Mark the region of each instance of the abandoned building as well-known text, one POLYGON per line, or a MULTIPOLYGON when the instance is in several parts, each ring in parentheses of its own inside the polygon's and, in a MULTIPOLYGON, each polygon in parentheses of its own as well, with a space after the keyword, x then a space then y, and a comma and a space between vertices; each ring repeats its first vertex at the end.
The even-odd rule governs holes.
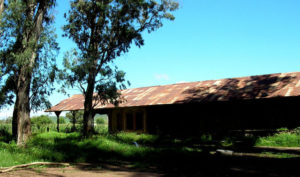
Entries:
MULTIPOLYGON (((127 131, 131 131, 144 132, 157 134, 197 134, 203 132, 225 132, 230 130, 253 129, 273 129, 283 127, 292 128, 300 126, 299 112, 300 102, 300 72, 294 72, 292 73, 286 73, 254 76, 206 81, 173 84, 169 85, 145 87, 122 90, 121 94, 125 101, 117 106, 111 105, 103 105, 99 104, 94 107, 95 113, 104 114, 108 115, 110 132, 127 131)), ((84 96, 79 94, 64 100, 46 111, 47 112, 55 112, 58 117, 61 111, 83 110, 84 96)))

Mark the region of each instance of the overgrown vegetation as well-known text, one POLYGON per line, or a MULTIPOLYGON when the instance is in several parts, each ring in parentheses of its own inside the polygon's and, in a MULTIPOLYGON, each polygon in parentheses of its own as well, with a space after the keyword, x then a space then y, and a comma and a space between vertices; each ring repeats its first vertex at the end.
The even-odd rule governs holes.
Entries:
POLYGON ((284 131, 275 134, 271 136, 263 137, 261 137, 257 140, 256 145, 257 146, 271 146, 290 147, 300 147, 300 129, 298 128, 295 129, 291 131, 284 129, 282 130, 284 131))
MULTIPOLYGON (((87 139, 82 138, 82 136, 79 132, 65 133, 70 132, 72 125, 70 123, 61 125, 62 132, 58 133, 54 124, 50 124, 50 130, 49 132, 45 131, 41 133, 43 128, 49 125, 45 124, 40 130, 33 129, 33 135, 26 145, 26 148, 19 148, 11 138, 11 127, 7 124, 0 124, 0 166, 7 166, 38 161, 69 162, 80 162, 99 163, 106 162, 111 163, 127 161, 136 165, 161 164, 172 166, 178 163, 178 158, 184 162, 191 159, 214 158, 210 152, 214 151, 218 148, 226 148, 234 145, 234 139, 227 138, 226 141, 232 143, 222 147, 222 142, 213 145, 215 141, 212 136, 207 134, 200 137, 182 139, 178 139, 173 137, 162 137, 154 135, 123 132, 115 134, 109 134, 107 128, 107 124, 96 124, 95 130, 97 131, 95 135, 87 139)), ((267 137, 258 137, 255 146, 299 146, 298 142, 300 135, 297 129, 290 131, 282 130, 278 133, 267 137)), ((294 158, 300 156, 291 153, 283 152, 261 151, 257 156, 264 158, 294 158)))

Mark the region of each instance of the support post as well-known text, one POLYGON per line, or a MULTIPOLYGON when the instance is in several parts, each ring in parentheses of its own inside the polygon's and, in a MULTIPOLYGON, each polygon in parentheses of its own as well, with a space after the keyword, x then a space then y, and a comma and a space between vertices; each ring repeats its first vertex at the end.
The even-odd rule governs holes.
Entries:
POLYGON ((55 113, 57 117, 57 132, 59 132, 59 116, 61 112, 62 111, 56 111, 55 113))
MULTIPOLYGON (((108 131, 110 134, 113 133, 112 123, 113 115, 113 111, 109 111, 108 114, 108 131)), ((117 120, 117 125, 119 120, 115 119, 117 120)))

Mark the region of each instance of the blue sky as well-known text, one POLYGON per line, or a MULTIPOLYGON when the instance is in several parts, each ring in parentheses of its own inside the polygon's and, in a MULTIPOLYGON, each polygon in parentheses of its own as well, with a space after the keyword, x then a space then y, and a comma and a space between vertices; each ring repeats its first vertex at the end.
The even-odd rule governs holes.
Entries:
POLYGON ((184 81, 193 81, 252 75, 272 73, 298 71, 300 60, 300 16, 299 9, 300 1, 262 0, 187 0, 181 2, 181 7, 175 14, 176 20, 172 22, 166 22, 164 27, 153 33, 144 35, 146 44, 140 49, 133 47, 131 51, 117 61, 118 65, 127 72, 127 78, 132 82, 132 87, 136 87, 174 83, 184 81))
MULTIPOLYGON (((150 34, 144 32, 145 46, 138 48, 133 46, 129 52, 116 60, 117 66, 126 72, 126 77, 131 83, 131 88, 138 87, 196 81, 264 74, 286 72, 300 71, 300 13, 299 9, 300 5, 300 0, 183 0, 179 0, 180 8, 174 13, 176 18, 175 21, 165 21, 163 27, 156 31, 150 34)), ((61 37, 62 32, 61 27, 65 22, 63 15, 69 8, 69 0, 61 0, 57 1, 55 26, 57 30, 59 44, 61 48, 57 61, 58 65, 61 66, 63 54, 75 46, 69 39, 61 37)), ((68 96, 55 93, 50 99, 53 106, 68 96)), ((81 93, 76 89, 70 89, 69 94, 81 93)))

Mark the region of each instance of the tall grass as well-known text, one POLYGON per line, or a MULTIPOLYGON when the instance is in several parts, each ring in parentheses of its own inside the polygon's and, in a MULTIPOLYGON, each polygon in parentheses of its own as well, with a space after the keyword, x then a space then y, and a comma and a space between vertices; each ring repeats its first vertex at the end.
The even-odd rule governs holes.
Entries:
POLYGON ((274 135, 265 137, 261 137, 257 140, 255 145, 258 146, 270 146, 293 147, 300 147, 300 134, 291 132, 282 132, 274 135))
MULTIPOLYGON (((47 124, 41 126, 33 125, 31 126, 31 130, 33 134, 36 134, 48 132, 55 132, 57 131, 57 127, 56 124, 47 124)), ((7 136, 11 136, 12 129, 12 125, 10 124, 5 124, 1 123, 0 126, 0 141, 3 141, 3 138, 7 136)), ((67 123, 65 124, 61 124, 59 125, 60 131, 61 132, 67 133, 72 132, 72 125, 71 123, 67 123)), ((97 133, 104 133, 108 131, 108 125, 106 124, 97 124, 94 128, 97 133)), ((80 124, 76 124, 76 129, 79 133, 81 131, 82 127, 82 125, 80 124)))
MULTIPOLYGON (((97 134, 85 140, 79 132, 67 133, 71 128, 71 124, 62 124, 60 127, 62 132, 57 133, 55 124, 50 126, 48 132, 43 129, 33 128, 33 136, 30 138, 25 147, 21 147, 16 146, 15 142, 11 140, 11 125, 1 124, 0 127, 0 167, 9 166, 36 161, 72 162, 85 162, 94 163, 122 161, 127 161, 139 163, 163 163, 172 166, 178 163, 178 159, 183 162, 192 159, 201 159, 201 155, 202 149, 195 147, 190 147, 185 144, 191 140, 180 140, 168 137, 164 138, 154 135, 123 132, 115 134, 109 134, 107 130, 107 125, 97 125, 95 128, 97 134)), ((285 131, 271 136, 258 138, 255 146, 299 146, 300 136, 298 132, 289 132, 285 131)), ((202 137, 198 137, 199 143, 209 143, 213 140, 208 134, 202 137)))
POLYGON ((143 146, 136 146, 130 142, 122 142, 117 140, 108 134, 107 136, 97 135, 88 139, 82 139, 79 133, 67 133, 49 132, 47 133, 42 133, 34 135, 28 142, 25 148, 19 148, 13 143, 8 143, 0 142, 0 166, 8 166, 35 161, 51 161, 62 162, 66 161, 71 162, 96 162, 121 159, 126 160, 142 159, 147 153, 154 151, 154 148, 143 146))
POLYGON ((0 124, 0 142, 9 142, 12 138, 12 129, 11 124, 0 124))

